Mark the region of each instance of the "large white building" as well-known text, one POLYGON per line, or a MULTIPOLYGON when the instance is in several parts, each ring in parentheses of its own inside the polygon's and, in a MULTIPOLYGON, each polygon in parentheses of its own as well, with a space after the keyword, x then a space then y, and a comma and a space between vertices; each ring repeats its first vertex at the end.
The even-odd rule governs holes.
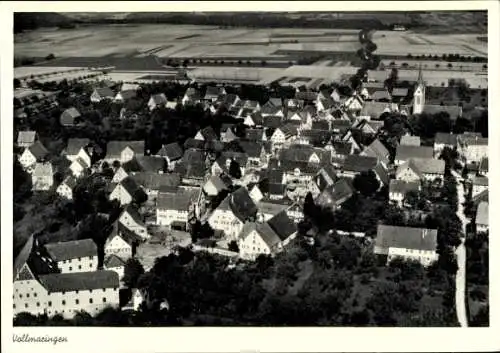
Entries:
POLYGON ((93 240, 89 239, 84 239, 82 240, 78 240, 45 244, 45 248, 50 257, 56 262, 59 269, 62 273, 87 272, 96 270, 98 266, 98 258, 97 247, 93 240))
POLYGON ((377 230, 377 235, 375 240, 374 253, 380 255, 387 256, 387 261, 389 262, 396 258, 400 258, 417 261, 425 266, 429 266, 438 259, 437 246, 437 229, 430 229, 392 226, 386 225, 378 225, 377 230))
POLYGON ((50 316, 61 315, 65 318, 72 318, 77 312, 86 311, 93 316, 108 306, 119 307, 119 281, 118 274, 113 271, 94 270, 82 272, 60 273, 55 262, 42 246, 31 236, 15 260, 13 278, 13 308, 14 316, 24 311, 34 315, 43 314, 50 316))

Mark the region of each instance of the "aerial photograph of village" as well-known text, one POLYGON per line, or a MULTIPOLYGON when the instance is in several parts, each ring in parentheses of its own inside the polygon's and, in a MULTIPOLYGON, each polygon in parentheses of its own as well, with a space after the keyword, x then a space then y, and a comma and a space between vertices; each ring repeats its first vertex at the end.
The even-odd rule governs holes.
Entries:
POLYGON ((13 326, 224 326, 489 327, 488 112, 488 11, 340 12, 14 12, 13 147, 13 326))

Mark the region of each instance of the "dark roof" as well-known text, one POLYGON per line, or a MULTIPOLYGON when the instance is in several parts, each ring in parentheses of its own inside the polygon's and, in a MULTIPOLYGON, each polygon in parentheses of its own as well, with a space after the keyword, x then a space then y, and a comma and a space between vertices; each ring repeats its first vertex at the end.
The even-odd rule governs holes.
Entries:
POLYGON ((103 263, 105 268, 107 269, 120 267, 124 267, 126 262, 119 257, 113 254, 110 255, 106 256, 103 263))
POLYGON ((168 173, 160 174, 153 172, 138 172, 130 176, 137 184, 145 188, 153 190, 158 190, 164 186, 178 186, 181 181, 180 175, 177 173, 168 173))
POLYGON ((107 143, 106 155, 106 159, 120 159, 122 151, 128 147, 134 151, 135 155, 144 155, 145 149, 145 141, 111 141, 107 143))
POLYGON ((98 270, 96 271, 87 272, 65 273, 43 275, 39 277, 40 283, 46 288, 49 293, 60 292, 69 292, 79 290, 92 290, 106 288, 119 288, 119 275, 114 271, 110 271, 98 270))
POLYGON ((328 121, 324 120, 318 120, 312 122, 312 129, 317 130, 329 130, 329 126, 328 121))
POLYGON ((26 242, 14 261, 13 270, 13 279, 16 280, 17 276, 22 277, 21 270, 26 263, 35 276, 48 273, 59 272, 56 264, 52 262, 44 247, 40 246, 34 235, 31 235, 26 242))
POLYGON ((348 120, 341 119, 338 119, 331 121, 331 130, 333 131, 337 131, 341 133, 343 133, 347 131, 351 126, 351 122, 348 120))
POLYGON ((378 161, 385 163, 387 165, 389 162, 389 152, 385 146, 383 145, 379 139, 375 139, 369 146, 367 146, 363 152, 363 155, 374 157, 378 159, 378 161))
POLYGON ((280 106, 276 106, 272 105, 266 103, 266 104, 261 107, 260 112, 261 114, 272 115, 276 115, 283 109, 281 105, 280 106))
POLYGON ((414 228, 408 227, 400 227, 385 225, 378 225, 377 234, 375 241, 375 249, 376 253, 387 254, 389 248, 394 247, 394 248, 413 249, 427 251, 436 251, 437 247, 437 230, 435 229, 414 228))
POLYGON ((151 95, 150 100, 152 100, 155 105, 157 105, 166 104, 167 100, 167 99, 164 93, 160 93, 160 94, 151 95))
POLYGON ((446 133, 442 133, 438 132, 435 136, 434 141, 435 144, 442 144, 446 145, 455 146, 457 145, 457 135, 446 133))
POLYGON ((92 239, 85 239, 81 240, 78 240, 63 242, 44 244, 47 251, 53 259, 53 260, 57 262, 66 260, 85 257, 92 256, 97 256, 97 246, 92 239))
POLYGON ((194 148, 195 149, 203 149, 205 145, 205 142, 200 140, 197 140, 193 138, 187 138, 185 142, 184 143, 184 149, 186 149, 186 150, 194 148))
POLYGON ((35 141, 28 149, 33 155, 36 159, 38 161, 45 158, 49 153, 48 151, 40 141, 35 141))
POLYGON ((77 123, 77 119, 82 116, 81 115, 77 109, 73 107, 67 109, 61 114, 60 121, 61 125, 66 126, 73 125, 77 123))
POLYGON ((235 104, 235 102, 239 100, 239 96, 235 94, 228 94, 223 97, 223 103, 230 106, 234 104, 235 104))
POLYGON ((317 185, 320 190, 322 190, 329 186, 333 185, 337 179, 336 171, 332 165, 331 164, 327 164, 327 165, 321 168, 318 172, 315 178, 316 185, 317 185))
POLYGON ((290 219, 285 211, 282 211, 273 217, 267 222, 269 225, 279 237, 281 241, 285 240, 297 231, 295 223, 290 219))
POLYGON ((131 246, 142 241, 142 238, 134 232, 126 227, 126 226, 122 224, 117 220, 117 221, 113 223, 112 228, 112 230, 106 241, 106 243, 110 241, 116 236, 118 236, 122 238, 125 242, 131 246))
POLYGON ((121 184, 124 189, 131 195, 129 196, 135 197, 136 193, 140 192, 141 190, 140 188, 133 179, 129 176, 122 180, 119 184, 121 184))
POLYGON ((148 172, 155 172, 164 171, 165 167, 166 167, 166 163, 165 159, 159 156, 149 156, 139 155, 134 158, 137 162, 140 167, 141 167, 141 171, 148 172))
POLYGON ((254 216, 257 212, 257 207, 252 199, 249 194, 248 190, 244 187, 241 187, 228 196, 229 200, 229 205, 232 211, 237 218, 243 222, 254 216))
POLYGON ((340 179, 332 185, 325 188, 316 200, 316 203, 324 207, 336 207, 340 205, 352 196, 354 192, 354 188, 349 181, 343 178, 344 179, 340 179))
POLYGON ((205 97, 203 98, 208 99, 210 99, 219 97, 219 96, 224 94, 224 89, 225 88, 221 87, 208 86, 207 88, 206 86, 205 97))
POLYGON ((360 116, 369 116, 374 119, 378 119, 385 111, 391 111, 391 105, 390 103, 382 102, 371 102, 369 101, 364 104, 362 109, 360 113, 360 116))
POLYGON ((252 158, 256 158, 260 157, 263 148, 262 143, 255 142, 249 141, 244 141, 240 140, 239 142, 238 140, 238 144, 247 155, 252 158))
POLYGON ((101 97, 112 98, 114 98, 115 94, 109 87, 99 87, 101 88, 97 88, 93 91, 96 93, 101 97))
POLYGON ((174 171, 180 174, 182 178, 191 179, 204 179, 206 171, 206 166, 204 162, 202 163, 195 162, 191 163, 183 162, 176 164, 174 171))
POLYGON ((428 146, 422 146, 402 145, 398 145, 396 151, 396 155, 395 160, 400 160, 405 161, 412 158, 433 158, 433 154, 434 152, 432 147, 428 146))
POLYGON ((336 105, 336 103, 334 99, 329 96, 326 98, 320 98, 319 102, 322 104, 325 109, 329 109, 335 107, 336 105))
POLYGON ((343 166, 343 170, 347 171, 358 172, 358 173, 364 171, 372 170, 376 167, 378 163, 377 158, 368 156, 354 155, 348 155, 345 160, 343 166))
POLYGON ((161 146, 163 147, 155 154, 164 157, 168 157, 170 161, 174 161, 179 159, 182 158, 183 152, 182 147, 176 142, 165 145, 161 146))
POLYGON ((90 143, 90 139, 86 138, 70 138, 68 140, 65 152, 68 155, 77 155, 81 148, 88 146, 90 143))
POLYGON ((62 184, 64 184, 71 188, 72 189, 76 186, 78 182, 78 178, 72 174, 70 174, 63 180, 62 184))
POLYGON ((264 194, 265 193, 266 193, 270 195, 280 196, 285 195, 286 187, 286 185, 281 183, 271 183, 271 182, 267 184, 267 190, 262 190, 264 194))
POLYGON ((292 145, 288 148, 282 150, 279 156, 280 161, 296 161, 309 162, 309 160, 315 153, 322 162, 326 159, 325 156, 327 156, 324 149, 317 148, 307 145, 295 144, 297 145, 292 145))
POLYGON ((197 100, 201 99, 201 93, 197 89, 193 87, 190 87, 186 90, 185 95, 185 96, 189 97, 192 100, 197 100))
POLYGON ((201 135, 202 135, 205 141, 210 140, 217 140, 218 138, 214 130, 211 126, 208 126, 200 130, 201 135))
POLYGON ((182 162, 189 164, 198 163, 205 163, 205 154, 203 150, 192 148, 188 148, 190 149, 185 150, 182 160, 182 162))
POLYGON ((295 99, 306 101, 315 101, 317 97, 317 93, 312 91, 301 91, 295 93, 295 99))
POLYGON ((263 125, 268 128, 277 128, 281 126, 282 124, 282 118, 278 116, 267 116, 263 118, 263 125))
POLYGON ((333 148, 336 154, 343 155, 350 155, 352 148, 352 143, 350 142, 340 141, 337 141, 333 142, 333 148))
POLYGON ((180 210, 187 211, 189 206, 194 200, 198 194, 198 191, 194 190, 182 189, 177 189, 177 191, 168 193, 160 192, 157 199, 157 209, 180 210))
POLYGON ((250 141, 262 141, 264 136, 264 130, 262 129, 246 129, 245 133, 246 135, 246 139, 250 141))

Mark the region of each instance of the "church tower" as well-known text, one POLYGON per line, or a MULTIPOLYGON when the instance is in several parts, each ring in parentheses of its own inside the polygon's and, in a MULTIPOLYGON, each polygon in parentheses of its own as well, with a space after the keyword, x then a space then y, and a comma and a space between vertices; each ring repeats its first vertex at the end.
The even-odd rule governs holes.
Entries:
POLYGON ((414 92, 413 109, 413 114, 419 114, 423 111, 425 103, 425 83, 423 79, 423 76, 421 66, 419 68, 419 72, 417 82, 417 86, 414 92))

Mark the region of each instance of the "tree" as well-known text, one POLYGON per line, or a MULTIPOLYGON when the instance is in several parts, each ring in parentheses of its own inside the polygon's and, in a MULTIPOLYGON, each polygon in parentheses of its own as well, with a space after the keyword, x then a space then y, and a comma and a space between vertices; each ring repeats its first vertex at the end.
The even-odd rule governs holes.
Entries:
POLYGON ((231 241, 228 245, 228 250, 239 253, 239 248, 236 242, 236 241, 232 240, 234 241, 231 241))
POLYGON ((316 215, 316 206, 311 192, 308 192, 305 198, 303 208, 303 212, 305 217, 309 219, 314 220, 316 215))
POLYGON ((15 78, 14 78, 13 82, 14 88, 19 88, 21 85, 21 83, 19 79, 15 78))
POLYGON ((55 59, 55 55, 52 53, 48 55, 45 57, 45 61, 46 59, 47 61, 55 59))
POLYGON ((125 264, 123 281, 127 287, 131 288, 135 288, 137 285, 139 277, 145 272, 143 266, 138 260, 134 258, 130 258, 125 264))
POLYGON ((364 196, 370 196, 374 194, 380 187, 380 183, 377 178, 375 173, 372 169, 368 171, 364 171, 355 176, 353 183, 354 188, 364 196))
POLYGON ((230 176, 236 179, 240 179, 242 176, 241 169, 239 163, 237 162, 234 159, 230 161, 229 172, 230 176))

